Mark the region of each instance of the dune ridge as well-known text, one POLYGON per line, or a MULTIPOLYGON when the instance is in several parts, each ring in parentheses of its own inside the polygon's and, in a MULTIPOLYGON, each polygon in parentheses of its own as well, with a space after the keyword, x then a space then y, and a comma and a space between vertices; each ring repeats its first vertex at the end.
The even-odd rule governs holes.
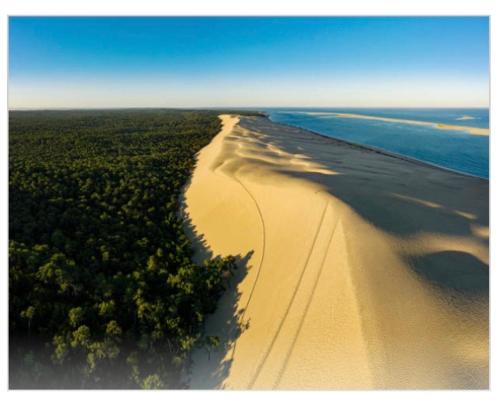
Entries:
POLYGON ((239 267, 217 310, 206 323, 206 333, 221 337, 222 345, 208 355, 205 350, 194 351, 190 384, 192 388, 263 389, 488 388, 488 328, 488 182, 409 162, 322 137, 300 129, 276 124, 265 118, 222 115, 223 129, 199 154, 196 168, 184 195, 184 214, 188 220, 187 230, 197 245, 197 255, 200 260, 209 255, 237 255, 239 267))

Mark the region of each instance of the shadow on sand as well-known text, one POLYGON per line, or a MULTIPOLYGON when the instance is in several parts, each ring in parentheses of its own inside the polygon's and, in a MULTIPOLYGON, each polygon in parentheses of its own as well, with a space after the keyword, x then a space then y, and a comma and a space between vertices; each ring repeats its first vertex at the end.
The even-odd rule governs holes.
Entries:
MULTIPOLYGON (((488 232, 481 234, 474 230, 489 230, 489 180, 462 175, 404 158, 394 157, 387 153, 375 151, 290 126, 278 125, 265 118, 241 117, 240 126, 258 134, 264 143, 271 134, 273 146, 287 154, 304 156, 317 164, 334 171, 333 174, 295 170, 263 162, 274 172, 298 179, 319 183, 326 192, 342 201, 368 222, 384 232, 405 239, 433 234, 445 238, 467 238, 488 249, 489 240, 488 232), (296 139, 301 142, 290 142, 290 134, 296 139)), ((403 258, 418 277, 439 288, 466 296, 488 298, 489 266, 480 259, 468 253, 448 250, 426 255, 403 258)))
MULTIPOLYGON (((234 255, 236 269, 230 274, 225 274, 225 290, 218 302, 216 312, 208 316, 202 333, 205 337, 214 336, 219 339, 219 343, 214 349, 206 346, 195 349, 191 355, 191 360, 187 374, 188 388, 193 389, 224 389, 223 383, 230 370, 235 347, 235 342, 242 332, 250 326, 250 320, 243 320, 244 308, 238 308, 239 299, 241 295, 238 290, 238 286, 246 276, 250 269, 249 262, 255 252, 252 250, 243 255, 234 255)), ((180 215, 183 220, 184 230, 191 243, 193 251, 193 260, 198 263, 217 258, 209 246, 203 234, 199 233, 186 212, 184 193, 182 193, 180 200, 180 215)), ((187 190, 191 182, 191 179, 183 190, 187 190)))

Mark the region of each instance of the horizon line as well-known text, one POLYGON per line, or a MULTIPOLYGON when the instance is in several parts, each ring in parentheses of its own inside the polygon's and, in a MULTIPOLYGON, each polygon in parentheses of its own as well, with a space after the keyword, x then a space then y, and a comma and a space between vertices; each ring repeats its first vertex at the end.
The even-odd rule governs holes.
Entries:
POLYGON ((190 107, 168 106, 139 106, 103 107, 97 106, 95 107, 20 107, 8 108, 8 111, 57 111, 92 110, 121 110, 162 109, 185 110, 208 110, 231 109, 324 109, 328 108, 351 109, 490 109, 490 106, 443 106, 439 107, 431 106, 348 106, 213 106, 209 107, 203 106, 190 107))

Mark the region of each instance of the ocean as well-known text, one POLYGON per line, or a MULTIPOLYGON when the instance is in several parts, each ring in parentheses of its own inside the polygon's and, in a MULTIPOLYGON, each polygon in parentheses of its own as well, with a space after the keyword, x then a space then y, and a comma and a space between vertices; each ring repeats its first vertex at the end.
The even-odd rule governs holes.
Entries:
POLYGON ((460 128, 448 129, 438 128, 432 124, 475 128, 477 132, 489 128, 489 109, 423 109, 313 108, 268 108, 264 110, 274 122, 290 125, 313 131, 328 136, 376 148, 406 156, 456 171, 489 179, 489 136, 472 134, 466 129, 460 128))

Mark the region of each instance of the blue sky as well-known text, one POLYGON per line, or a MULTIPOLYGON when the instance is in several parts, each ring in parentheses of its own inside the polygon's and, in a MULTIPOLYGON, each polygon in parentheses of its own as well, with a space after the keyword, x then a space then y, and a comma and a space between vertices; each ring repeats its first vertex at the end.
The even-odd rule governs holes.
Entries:
POLYGON ((298 106, 431 107, 484 107, 489 105, 489 25, 487 17, 309 18, 174 18, 69 18, 45 18, 10 17, 9 22, 9 108, 137 107, 298 106))

